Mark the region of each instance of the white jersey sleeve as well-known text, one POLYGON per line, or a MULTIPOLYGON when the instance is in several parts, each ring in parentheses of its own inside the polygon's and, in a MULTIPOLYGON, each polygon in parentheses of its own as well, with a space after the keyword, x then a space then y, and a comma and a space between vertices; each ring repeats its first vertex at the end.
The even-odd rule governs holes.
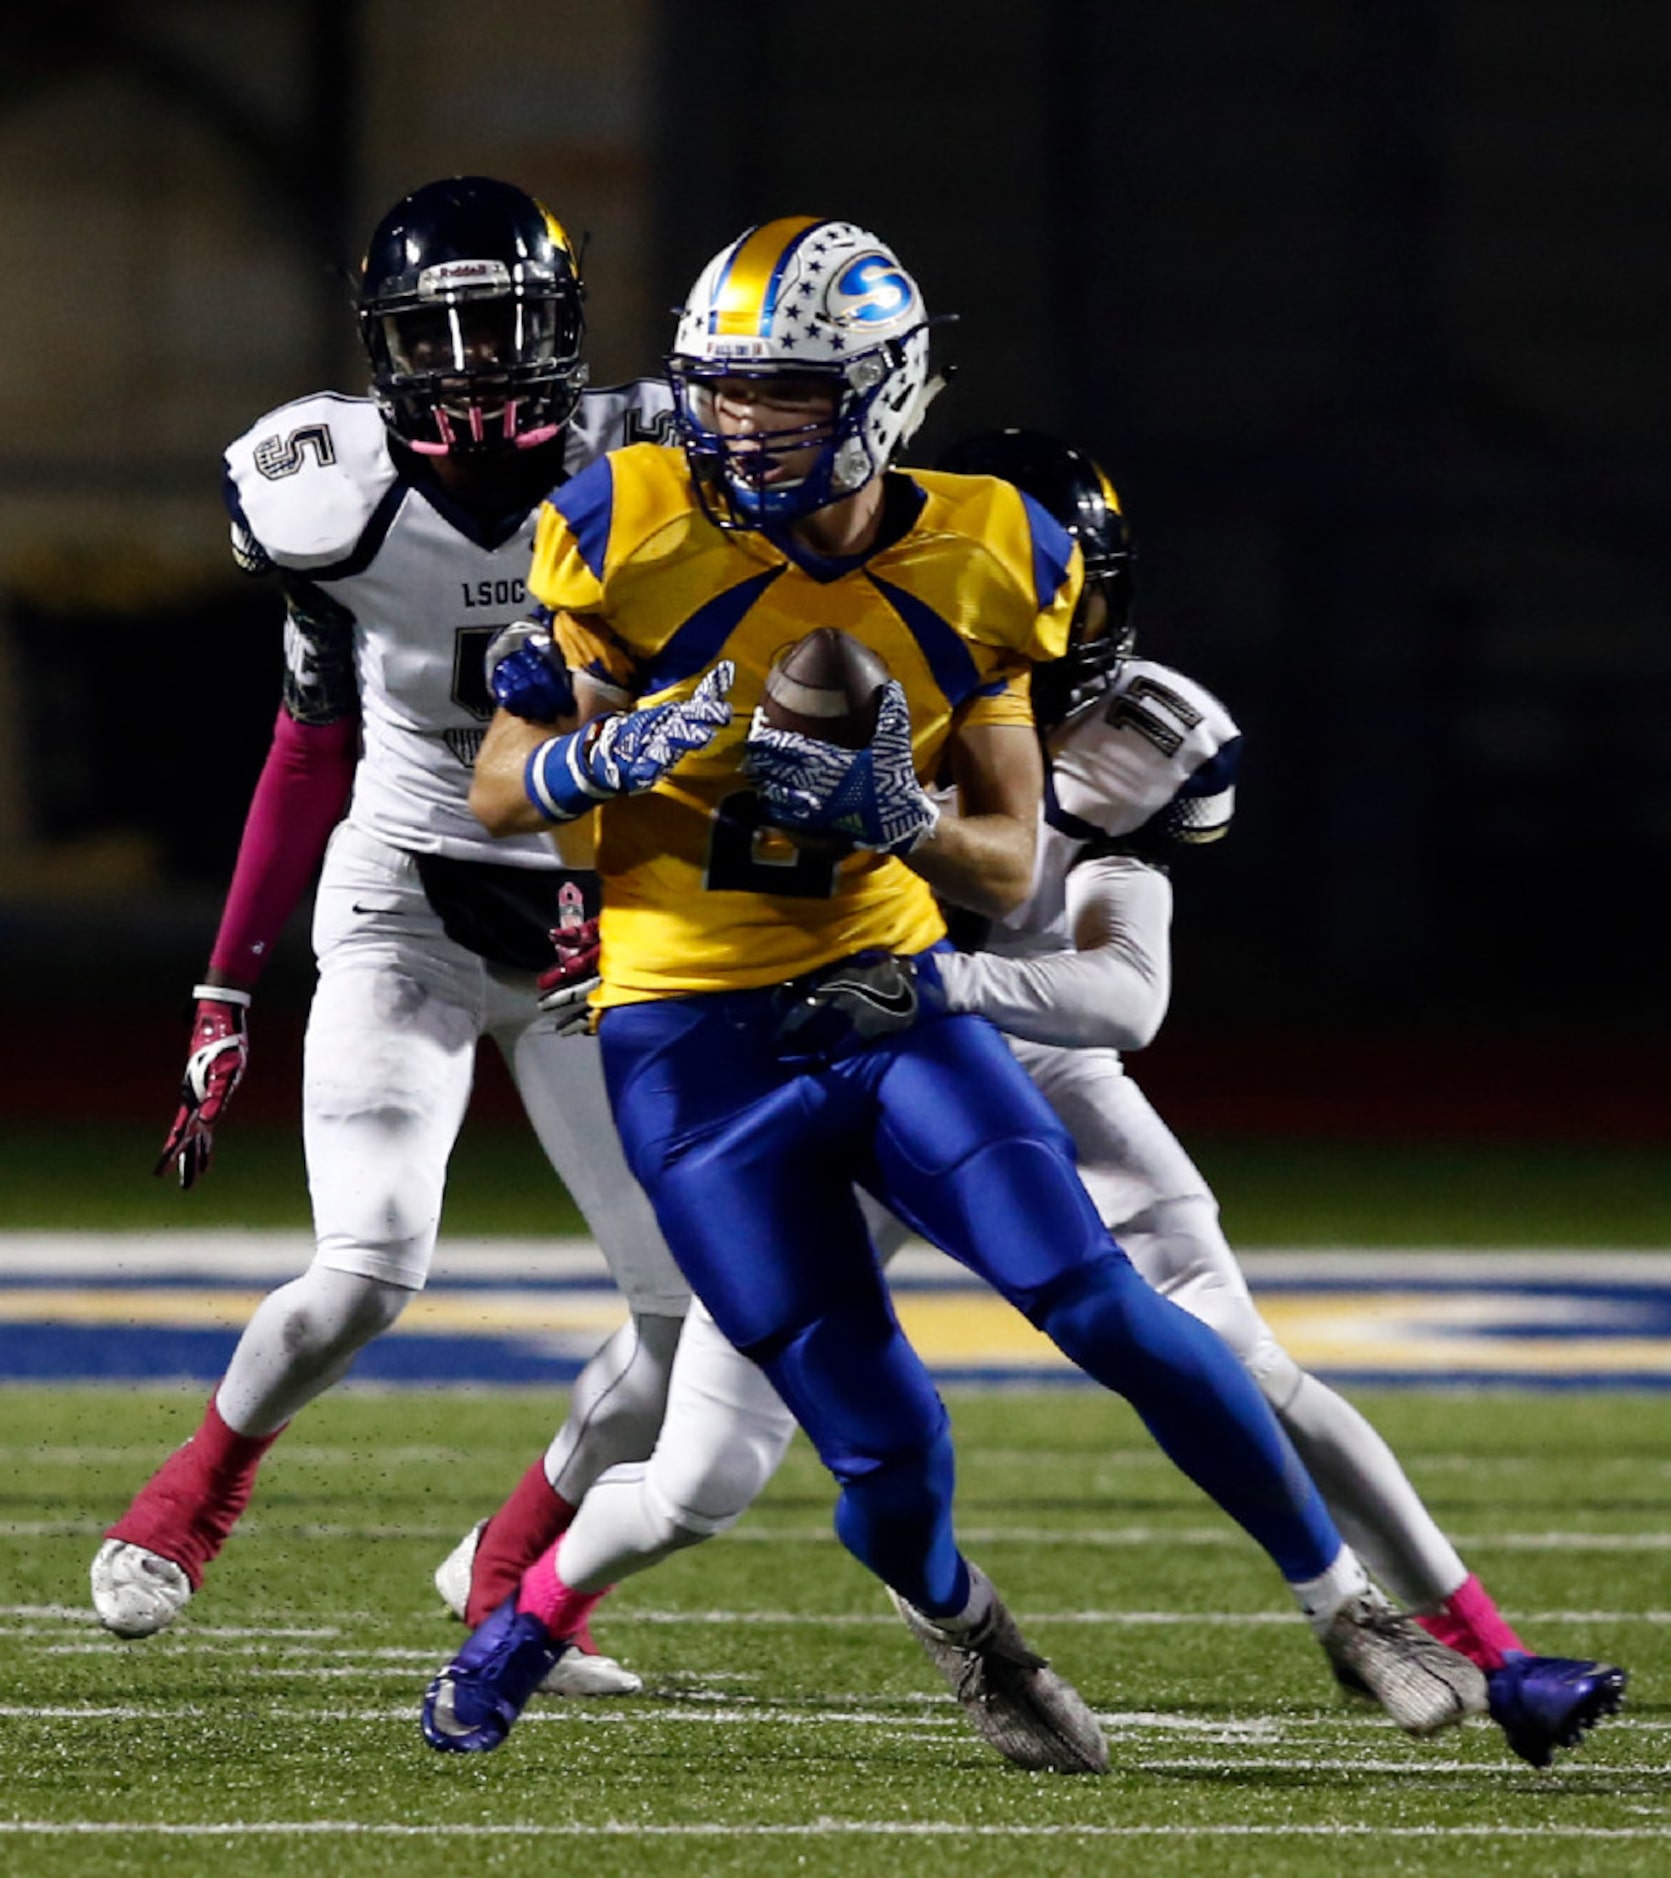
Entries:
POLYGON ((1039 1043, 1132 1050, 1145 1046, 1157 1033, 1169 1003, 1172 888, 1166 873, 1133 858, 1113 855, 1092 859, 1070 872, 1064 898, 1070 948, 1011 955, 990 951, 944 956, 937 961, 952 1009, 981 1013, 1008 1034, 1039 1043))

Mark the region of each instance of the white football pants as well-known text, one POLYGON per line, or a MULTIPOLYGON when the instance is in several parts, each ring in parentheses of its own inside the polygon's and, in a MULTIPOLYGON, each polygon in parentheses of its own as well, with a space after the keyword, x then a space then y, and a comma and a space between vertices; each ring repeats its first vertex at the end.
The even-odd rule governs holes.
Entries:
POLYGON ((594 1038, 558 1036, 551 1018, 537 1010, 533 977, 490 965, 446 936, 407 855, 344 823, 333 836, 315 903, 314 940, 320 975, 307 1029, 304 1071, 304 1137, 318 1251, 307 1272, 263 1301, 245 1331, 217 1397, 221 1413, 241 1433, 268 1433, 346 1372, 361 1347, 390 1324, 425 1282, 434 1252, 448 1164, 472 1087, 477 1042, 488 1035, 502 1052, 541 1145, 600 1246, 634 1319, 600 1351, 598 1387, 579 1390, 589 1407, 564 1463, 575 1498, 607 1464, 648 1455, 662 1418, 670 1361, 689 1295, 618 1145, 594 1038))

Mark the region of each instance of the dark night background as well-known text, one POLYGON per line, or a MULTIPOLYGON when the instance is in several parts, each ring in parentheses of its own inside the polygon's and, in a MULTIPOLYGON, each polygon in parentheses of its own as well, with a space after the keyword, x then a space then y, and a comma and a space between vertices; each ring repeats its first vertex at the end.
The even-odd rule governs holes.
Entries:
MULTIPOLYGON (((480 168, 535 188, 591 237, 595 382, 654 367, 676 303, 708 254, 749 222, 796 211, 850 216, 890 240, 951 328, 957 374, 918 450, 994 423, 1060 428, 1096 452, 1120 484, 1138 542, 1141 646, 1218 690, 1248 733, 1241 811, 1229 844, 1181 869, 1177 993, 1150 1082, 1211 1124, 1663 1136, 1671 1119, 1661 1060, 1671 1014, 1656 905, 1671 852, 1671 657, 1668 36, 1644 4, 1589 10, 1531 0, 1297 0, 1250 10, 1187 0, 767 5, 758 0, 645 0, 597 21, 584 6, 405 7, 297 1, 245 7, 94 5, 11 29, 0 79, 0 229, 18 338, 4 364, 0 547, 0 970, 11 1038, 8 1109, 97 1099, 40 1069, 95 1014, 99 1048, 173 1024, 208 943, 278 690, 275 603, 228 575, 217 497, 219 448, 268 406, 322 384, 363 385, 339 274, 386 203, 427 176, 480 168)), ((299 916, 260 1004, 280 1032, 304 1006, 310 966, 299 916)), ((161 1125, 176 1064, 173 1042, 133 1071, 161 1125)))

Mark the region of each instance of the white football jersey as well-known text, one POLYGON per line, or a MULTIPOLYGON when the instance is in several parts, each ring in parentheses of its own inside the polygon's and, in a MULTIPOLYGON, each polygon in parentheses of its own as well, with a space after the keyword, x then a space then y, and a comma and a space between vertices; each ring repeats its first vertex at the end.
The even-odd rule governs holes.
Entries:
MULTIPOLYGON (((488 835, 466 806, 473 765, 494 706, 485 682, 482 654, 500 628, 525 615, 536 507, 489 535, 434 484, 407 481, 392 456, 383 419, 372 400, 325 392, 289 403, 266 415, 228 448, 223 462, 235 557, 248 569, 275 567, 308 584, 309 625, 349 638, 364 739, 347 820, 399 849, 539 868, 559 866, 550 841, 540 834, 497 841, 488 835)), ((672 405, 670 390, 657 379, 584 393, 566 429, 564 469, 569 476, 608 450, 668 434, 672 405)), ((286 656, 297 684, 312 682, 325 658, 293 617, 286 635, 286 656)))
POLYGON ((1190 845, 1222 837, 1233 815, 1241 733, 1227 709, 1207 690, 1171 667, 1132 657, 1121 662, 1112 687, 1059 726, 1049 739, 1049 766, 1031 889, 1025 901, 991 928, 988 949, 1008 957, 1073 950, 1067 912, 1067 880, 1074 865, 1098 855, 1146 851, 1145 831, 1190 845))

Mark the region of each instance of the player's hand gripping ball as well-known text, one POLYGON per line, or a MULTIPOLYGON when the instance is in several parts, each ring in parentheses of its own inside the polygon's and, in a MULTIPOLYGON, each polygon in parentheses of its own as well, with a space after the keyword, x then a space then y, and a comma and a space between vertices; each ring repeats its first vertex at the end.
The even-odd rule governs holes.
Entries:
POLYGON ((792 646, 774 662, 745 740, 743 769, 757 787, 764 819, 805 845, 906 854, 933 830, 939 813, 915 774, 911 719, 903 691, 875 651, 836 629, 820 627, 792 646))
POLYGON ((850 750, 865 748, 874 735, 883 691, 890 675, 882 656, 854 637, 834 627, 818 627, 781 651, 768 673, 759 710, 759 721, 769 729, 791 732, 850 750))

